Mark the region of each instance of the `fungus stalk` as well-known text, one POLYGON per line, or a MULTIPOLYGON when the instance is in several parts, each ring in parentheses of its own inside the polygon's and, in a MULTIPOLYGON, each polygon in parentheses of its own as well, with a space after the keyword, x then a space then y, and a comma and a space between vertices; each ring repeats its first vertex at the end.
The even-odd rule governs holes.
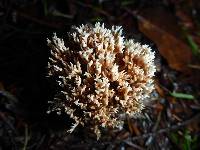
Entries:
POLYGON ((100 128, 119 128, 123 126, 123 120, 119 118, 121 114, 125 114, 131 117, 137 117, 145 107, 145 101, 148 101, 149 96, 154 88, 153 83, 153 77, 156 70, 154 63, 154 53, 148 45, 142 45, 132 39, 126 40, 122 34, 122 30, 121 26, 114 26, 110 29, 105 28, 103 24, 97 23, 93 26, 89 25, 82 25, 78 27, 73 27, 73 32, 68 33, 68 38, 63 40, 54 35, 50 41, 48 38, 48 45, 51 50, 51 54, 48 65, 48 75, 54 78, 60 89, 51 103, 52 107, 49 111, 55 111, 59 114, 64 112, 76 122, 69 131, 72 132, 78 124, 90 126, 99 139, 100 136, 100 128))

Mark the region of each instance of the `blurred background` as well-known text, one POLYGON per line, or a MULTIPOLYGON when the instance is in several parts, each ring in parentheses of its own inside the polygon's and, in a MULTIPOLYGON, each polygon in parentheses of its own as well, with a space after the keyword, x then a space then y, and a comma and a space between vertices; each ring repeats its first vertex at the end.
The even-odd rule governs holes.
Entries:
POLYGON ((47 150, 82 149, 132 150, 142 150, 146 149, 153 150, 195 150, 200 148, 200 103, 199 99, 200 95, 200 1, 198 0, 86 0, 0 0, 0 150, 47 150), (152 98, 153 102, 147 106, 143 114, 144 118, 134 119, 127 118, 126 123, 122 130, 114 130, 104 131, 100 140, 96 142, 96 137, 85 128, 79 127, 76 131, 71 134, 65 133, 70 125, 70 119, 64 115, 59 116, 53 113, 49 115, 45 114, 48 108, 48 101, 52 99, 55 90, 53 84, 46 78, 49 53, 46 40, 52 36, 55 31, 60 38, 66 36, 72 25, 93 24, 96 22, 104 22, 107 28, 116 25, 123 26, 124 32, 124 36, 128 38, 133 38, 142 43, 149 44, 156 53, 156 61, 157 71, 155 79, 155 86, 156 90, 152 93, 152 98))

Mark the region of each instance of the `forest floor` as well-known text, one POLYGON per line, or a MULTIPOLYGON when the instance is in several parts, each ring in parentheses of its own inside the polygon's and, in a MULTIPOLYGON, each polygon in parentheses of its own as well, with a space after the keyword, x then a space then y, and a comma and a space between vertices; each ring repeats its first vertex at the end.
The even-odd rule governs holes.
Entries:
POLYGON ((50 0, 1 0, 0 3, 0 150, 16 150, 20 149, 25 150, 36 150, 93 149, 105 149, 109 150, 113 149, 126 150, 132 149, 139 150, 149 149, 156 150, 166 150, 170 149, 183 150, 195 150, 200 148, 200 57, 200 3, 196 0, 123 0, 119 1, 105 0, 98 0, 94 1, 84 0, 62 0, 58 1, 50 0), (104 131, 101 138, 97 141, 95 136, 88 129, 80 127, 71 134, 66 133, 66 129, 70 125, 66 115, 46 114, 48 107, 47 101, 52 98, 50 82, 46 79, 49 53, 46 40, 55 32, 62 36, 67 33, 72 25, 78 25, 88 23, 94 24, 96 21, 104 22, 106 26, 119 25, 123 26, 125 36, 133 38, 143 43, 149 44, 156 53, 156 60, 157 72, 155 78, 155 86, 156 90, 152 93, 152 103, 148 105, 143 113, 145 117, 136 119, 127 118, 126 122, 122 130, 114 130, 104 131))

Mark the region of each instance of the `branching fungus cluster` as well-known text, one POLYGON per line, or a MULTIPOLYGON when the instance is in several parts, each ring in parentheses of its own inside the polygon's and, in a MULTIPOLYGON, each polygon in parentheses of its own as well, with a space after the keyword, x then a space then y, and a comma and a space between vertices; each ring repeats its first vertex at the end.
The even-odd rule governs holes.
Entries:
POLYGON ((51 102, 52 104, 50 111, 55 111, 59 114, 64 112, 70 116, 75 122, 70 131, 71 133, 78 124, 90 126, 92 130, 100 137, 100 127, 109 127, 113 128, 122 126, 123 122, 118 116, 122 113, 133 117, 140 113, 144 106, 144 101, 147 99, 154 88, 152 79, 156 70, 154 63, 154 53, 148 45, 142 45, 131 39, 126 41, 122 35, 122 27, 113 25, 111 29, 107 29, 102 23, 96 23, 94 26, 90 25, 82 25, 78 27, 73 27, 73 31, 68 34, 68 38, 64 39, 65 40, 58 38, 55 33, 51 40, 48 39, 48 45, 51 49, 51 54, 48 66, 49 76, 54 78, 59 86, 60 90, 55 96, 55 99, 51 102))

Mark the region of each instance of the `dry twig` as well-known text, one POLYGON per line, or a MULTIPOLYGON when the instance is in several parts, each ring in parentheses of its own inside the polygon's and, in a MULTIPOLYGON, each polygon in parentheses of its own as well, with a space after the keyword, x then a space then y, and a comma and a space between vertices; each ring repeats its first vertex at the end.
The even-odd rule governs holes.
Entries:
POLYGON ((200 121, 197 119, 200 119, 200 113, 196 115, 190 119, 185 121, 181 123, 175 124, 177 125, 173 125, 170 127, 166 127, 168 128, 161 129, 155 132, 148 133, 138 136, 136 136, 132 138, 130 138, 124 141, 133 141, 141 139, 144 139, 150 136, 155 136, 159 134, 165 133, 171 131, 176 130, 185 126, 189 124, 190 124, 195 121, 200 121))

